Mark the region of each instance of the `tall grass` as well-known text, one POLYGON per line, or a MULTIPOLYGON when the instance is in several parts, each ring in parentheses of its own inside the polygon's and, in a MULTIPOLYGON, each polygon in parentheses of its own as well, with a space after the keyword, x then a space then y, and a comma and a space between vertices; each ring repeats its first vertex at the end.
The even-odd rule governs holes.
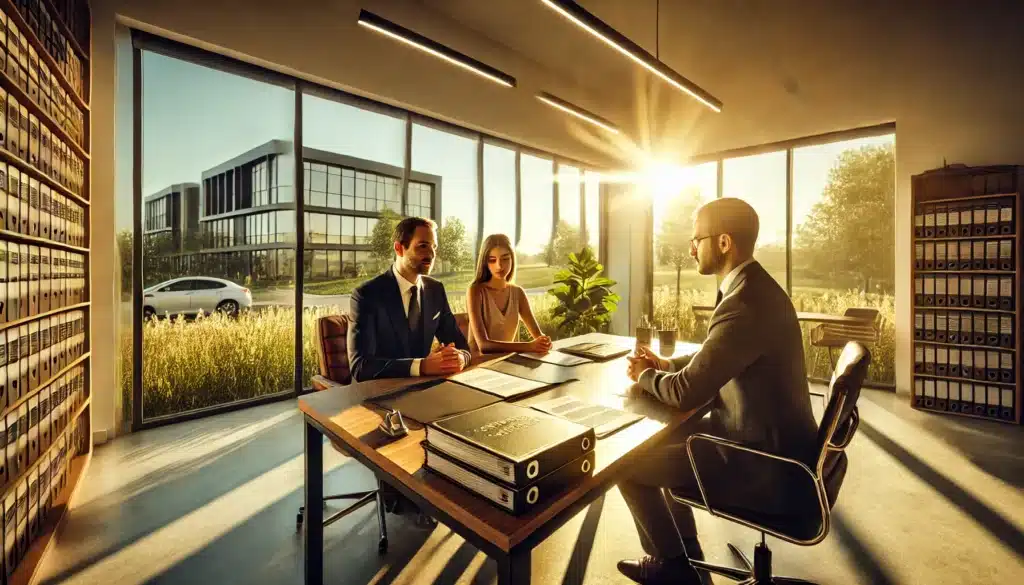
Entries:
MULTIPOLYGON (((878 309, 881 317, 879 343, 869 348, 872 356, 868 379, 873 382, 888 385, 895 384, 894 361, 895 327, 894 322, 894 296, 885 294, 867 294, 854 290, 824 290, 817 291, 795 291, 793 297, 793 302, 797 311, 815 312, 840 315, 849 307, 872 307, 878 309)), ((654 319, 659 325, 675 317, 680 333, 680 338, 695 342, 701 342, 707 334, 707 318, 691 311, 694 305, 713 305, 713 298, 709 293, 695 290, 682 290, 680 296, 682 310, 676 312, 674 286, 657 287, 654 296, 654 319)), ((804 352, 809 376, 822 379, 829 379, 832 373, 829 363, 827 349, 810 346, 809 329, 819 324, 811 323, 804 327, 804 352)))
MULTIPOLYGON (((274 307, 244 313, 235 318, 214 314, 187 320, 181 317, 147 322, 144 327, 143 394, 144 418, 151 418, 290 391, 294 382, 294 308, 274 307)), ((827 290, 819 292, 796 292, 793 300, 797 310, 841 314, 850 306, 878 308, 882 317, 880 341, 873 347, 869 380, 890 385, 894 382, 894 300, 892 296, 827 290)), ((707 323, 690 309, 694 304, 707 305, 713 302, 708 293, 700 291, 682 291, 681 310, 676 312, 674 286, 656 288, 653 317, 659 324, 674 316, 682 339, 701 342, 706 334, 707 323)), ((303 340, 302 367, 302 384, 307 387, 318 370, 315 342, 315 324, 320 317, 340 313, 338 306, 320 306, 304 309, 302 317, 303 340)), ((561 338, 549 314, 557 301, 546 294, 530 296, 531 308, 542 330, 555 339, 561 338)), ((121 339, 119 364, 121 387, 127 412, 131 397, 131 338, 129 333, 121 339)), ((804 349, 809 375, 826 379, 831 376, 826 350, 811 347, 805 334, 804 349)), ((453 313, 466 312, 465 296, 450 296, 453 313)), ((531 339, 525 327, 520 325, 519 340, 531 339)))

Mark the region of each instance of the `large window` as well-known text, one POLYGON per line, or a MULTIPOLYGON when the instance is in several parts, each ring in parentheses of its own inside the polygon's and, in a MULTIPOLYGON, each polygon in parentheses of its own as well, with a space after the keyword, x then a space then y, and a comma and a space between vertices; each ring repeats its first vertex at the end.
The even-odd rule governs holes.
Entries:
MULTIPOLYGON (((895 244, 894 207, 895 180, 894 135, 889 134, 793 149, 793 177, 792 296, 797 310, 841 314, 849 307, 872 307, 880 310, 882 327, 880 343, 873 349, 869 380, 890 384, 894 382, 894 248, 895 244)), ((810 374, 821 379, 830 378, 829 363, 825 350, 807 345, 810 374)))
POLYGON ((692 306, 705 306, 713 303, 717 284, 713 276, 700 275, 696 269, 696 263, 690 253, 690 243, 693 236, 693 219, 697 208, 717 198, 718 162, 712 162, 658 174, 653 179, 653 184, 649 185, 653 198, 654 248, 654 320, 660 326, 671 325, 674 321, 686 339, 699 342, 705 333, 699 314, 693 311, 692 306))
POLYGON ((516 145, 484 144, 482 135, 418 117, 414 123, 407 112, 302 82, 309 91, 296 109, 295 79, 215 56, 195 57, 195 52, 140 33, 118 55, 119 79, 129 80, 118 92, 118 110, 138 122, 141 158, 132 157, 133 121, 118 119, 120 155, 131 163, 118 168, 119 190, 132 197, 119 202, 119 260, 124 267, 120 285, 133 326, 143 325, 143 336, 122 338, 123 390, 144 413, 130 421, 136 429, 160 423, 160 418, 217 411, 259 398, 288 396, 298 385, 308 387, 316 368, 313 329, 318 317, 346 312, 352 289, 392 265, 392 230, 403 215, 425 216, 438 221, 440 247, 433 275, 446 284, 453 309, 465 311, 465 293, 482 233, 505 233, 520 244, 519 283, 535 298, 534 312, 549 333, 551 304, 544 293, 563 259, 552 239, 556 215, 579 233, 574 243, 599 242, 599 188, 583 184, 596 176, 579 164, 562 166, 572 177, 556 210, 553 155, 522 154, 516 145), (231 290, 234 298, 189 294, 167 297, 159 284, 180 277, 231 281, 218 291, 231 290), (134 265, 132 250, 136 234, 144 239, 143 263, 134 265), (142 213, 141 234, 133 233, 132 209, 142 213), (137 376, 131 366, 141 347, 142 375, 137 376), (296 123, 301 124, 302 148, 294 144, 296 123), (180 87, 190 87, 189 101, 180 100, 180 87), (134 171, 141 173, 139 189, 132 187, 134 171), (134 294, 133 284, 147 288, 144 294, 134 294), (305 281, 301 291, 294 290, 297 279, 305 281), (131 76, 137 64, 144 75, 131 76), (135 108, 133 95, 143 96, 135 108))
POLYGON ((493 234, 502 233, 509 237, 510 241, 515 242, 516 236, 516 168, 515 164, 516 154, 514 150, 486 143, 483 152, 483 162, 484 222, 483 237, 493 234))
POLYGON ((210 217, 272 202, 267 159, 285 152, 293 134, 294 94, 290 89, 143 50, 141 83, 142 157, 142 194, 152 194, 179 183, 199 183, 204 193, 199 196, 172 195, 162 198, 153 220, 166 227, 169 218, 196 218, 185 222, 181 241, 199 240, 201 250, 184 249, 177 241, 172 248, 144 247, 141 277, 146 290, 140 312, 148 318, 143 325, 141 400, 143 422, 205 408, 290 392, 294 389, 293 307, 249 313, 252 303, 294 298, 285 281, 271 294, 268 287, 280 274, 275 264, 277 252, 216 251, 252 241, 265 245, 276 232, 294 232, 294 227, 269 221, 275 211, 254 216, 210 217), (157 284, 177 278, 214 277, 233 284, 216 289, 195 285, 187 293, 157 284), (188 87, 188 100, 181 100, 181 87, 188 87), (203 201, 203 210, 193 208, 203 201))
POLYGON ((783 288, 787 288, 786 273, 787 199, 786 194, 787 155, 784 150, 742 157, 723 160, 723 197, 736 197, 744 200, 752 206, 757 213, 760 227, 754 256, 783 288))
POLYGON ((414 122, 412 129, 411 169, 415 173, 426 173, 440 177, 439 213, 435 213, 440 227, 438 235, 438 257, 441 265, 433 271, 438 275, 472 271, 477 247, 477 238, 479 200, 477 156, 478 152, 478 138, 455 133, 414 122))

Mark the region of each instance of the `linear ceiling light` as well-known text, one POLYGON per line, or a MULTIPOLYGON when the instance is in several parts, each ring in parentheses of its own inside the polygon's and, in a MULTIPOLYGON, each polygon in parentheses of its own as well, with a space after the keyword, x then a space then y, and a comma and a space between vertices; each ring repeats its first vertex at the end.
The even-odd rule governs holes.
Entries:
POLYGON ((721 112, 722 102, 703 89, 670 68, 632 41, 571 0, 541 0, 547 5, 572 22, 675 87, 691 96, 715 112, 721 112))
POLYGON ((398 40, 448 62, 495 82, 508 87, 516 87, 516 79, 510 75, 417 33, 385 19, 364 9, 359 13, 358 24, 398 40))
POLYGON ((598 126, 611 133, 618 134, 619 130, 612 125, 609 121, 597 115, 548 93, 542 92, 535 96, 541 101, 553 107, 594 125, 598 126))

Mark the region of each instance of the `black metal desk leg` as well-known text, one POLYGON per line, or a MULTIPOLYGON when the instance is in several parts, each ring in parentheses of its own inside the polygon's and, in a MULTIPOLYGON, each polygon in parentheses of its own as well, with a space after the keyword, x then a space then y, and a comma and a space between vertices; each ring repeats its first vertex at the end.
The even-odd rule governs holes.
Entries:
POLYGON ((323 470, 323 436, 319 430, 307 421, 305 425, 305 497, 304 548, 305 585, 323 585, 323 579, 323 470))
POLYGON ((529 585, 531 580, 531 550, 514 550, 509 554, 498 559, 498 585, 529 585))

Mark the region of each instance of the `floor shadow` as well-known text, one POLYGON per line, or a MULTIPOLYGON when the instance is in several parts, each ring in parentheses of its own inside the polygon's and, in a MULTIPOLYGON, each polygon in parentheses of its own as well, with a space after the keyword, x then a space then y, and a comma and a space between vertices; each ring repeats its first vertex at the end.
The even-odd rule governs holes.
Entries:
POLYGON ((859 582, 875 585, 895 585, 899 582, 886 569, 875 554, 866 547, 862 539, 857 536, 840 512, 833 512, 831 519, 831 531, 838 537, 841 548, 849 552, 855 565, 866 579, 859 582))
POLYGON ((562 585, 579 585, 583 583, 586 573, 597 534, 598 527, 604 506, 605 494, 602 494, 590 504, 574 545, 572 553, 562 581, 562 585))
MULTIPOLYGON (((302 454, 303 450, 302 420, 296 416, 257 432, 252 436, 197 459, 163 467, 157 472, 150 473, 75 509, 75 520, 62 537, 72 551, 77 548, 87 550, 58 573, 41 584, 55 585, 188 514, 302 454), (100 544, 95 541, 96 533, 110 537, 100 544)), ((360 465, 344 465, 327 476, 345 477, 331 481, 332 486, 340 482, 350 487, 361 486, 372 489, 372 476, 360 465)), ((284 525, 294 527, 299 502, 290 512, 290 521, 284 525)))
MULTIPOLYGON (((303 495, 301 488, 255 514, 227 533, 207 544, 166 571, 145 581, 149 585, 192 583, 205 583, 257 585, 300 584, 304 582, 304 558, 301 534, 294 531, 294 511, 300 505, 303 495)), ((417 554, 430 536, 430 532, 413 528, 404 518, 388 515, 388 528, 390 547, 386 555, 379 555, 377 549, 377 524, 375 507, 369 506, 325 528, 324 566, 324 582, 387 585, 417 554)))
POLYGON ((1024 557, 1024 534, 1011 522, 973 495, 937 471, 928 464, 897 443, 868 422, 861 420, 859 432, 880 447, 926 483, 935 489, 953 504, 974 519, 976 523, 1010 548, 1019 556, 1024 557))

